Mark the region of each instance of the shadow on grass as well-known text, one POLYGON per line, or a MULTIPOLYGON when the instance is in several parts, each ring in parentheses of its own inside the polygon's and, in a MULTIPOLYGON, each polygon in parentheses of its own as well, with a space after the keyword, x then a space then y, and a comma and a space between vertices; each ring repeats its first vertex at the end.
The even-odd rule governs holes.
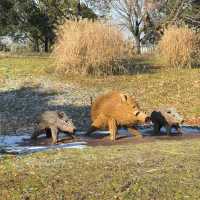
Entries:
POLYGON ((135 64, 131 66, 128 67, 128 72, 126 74, 130 75, 141 74, 150 74, 155 73, 155 70, 158 69, 153 66, 149 64, 137 64, 139 63, 135 64))
POLYGON ((66 100, 66 105, 52 105, 48 102, 56 98, 57 92, 52 90, 53 91, 45 91, 41 88, 37 87, 21 87, 20 89, 3 92, 0 92, 0 134, 6 134, 21 133, 25 132, 30 133, 32 132, 38 115, 43 112, 47 110, 56 110, 65 111, 67 115, 71 118, 78 129, 84 129, 89 126, 89 110, 90 110, 89 106, 82 106, 68 105, 66 100))
POLYGON ((155 70, 159 68, 158 67, 154 67, 156 66, 149 60, 142 57, 136 57, 138 58, 133 58, 135 59, 127 63, 122 61, 120 64, 122 66, 120 71, 114 71, 114 74, 111 74, 115 76, 122 75, 128 75, 145 74, 150 74, 155 73, 155 70))
MULTIPOLYGON (((92 68, 87 69, 87 76, 94 77, 99 77, 99 78, 103 77, 112 76, 129 75, 146 74, 150 74, 155 73, 156 69, 159 69, 160 67, 156 65, 154 60, 152 59, 151 55, 139 55, 130 60, 127 61, 126 59, 118 61, 107 68, 104 67, 106 66, 99 66, 98 69, 91 67, 92 68)), ((61 75, 63 75, 63 73, 61 70, 61 75)))
POLYGON ((144 74, 146 73, 151 74, 155 72, 155 70, 159 68, 160 67, 156 65, 155 61, 154 56, 153 57, 150 53, 150 55, 145 55, 147 54, 143 55, 139 55, 134 57, 134 58, 129 64, 127 68, 128 70, 128 74, 132 75, 137 74, 144 74))

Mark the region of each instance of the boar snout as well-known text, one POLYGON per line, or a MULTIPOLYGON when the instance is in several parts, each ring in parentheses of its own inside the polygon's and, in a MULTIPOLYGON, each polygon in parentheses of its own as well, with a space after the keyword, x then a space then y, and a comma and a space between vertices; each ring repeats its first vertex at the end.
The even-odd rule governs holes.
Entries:
POLYGON ((76 128, 72 128, 68 127, 64 130, 67 132, 72 133, 70 134, 75 134, 76 128))
POLYGON ((150 119, 149 115, 148 117, 146 113, 139 111, 137 111, 134 113, 138 121, 138 122, 143 123, 144 123, 150 120, 150 119))
POLYGON ((147 123, 151 121, 151 117, 149 116, 148 115, 145 119, 145 123, 147 123))
POLYGON ((71 128, 69 127, 65 129, 64 132, 68 132, 66 133, 73 139, 77 138, 76 137, 75 134, 76 128, 71 128))
POLYGON ((76 134, 75 133, 77 130, 78 129, 74 128, 73 127, 72 134, 76 134))
POLYGON ((74 133, 78 130, 74 127, 73 132, 74 133))
POLYGON ((74 133, 76 128, 75 127, 72 123, 71 121, 66 121, 68 122, 61 120, 58 121, 58 126, 59 130, 63 131, 64 132, 72 133, 73 134, 74 133))

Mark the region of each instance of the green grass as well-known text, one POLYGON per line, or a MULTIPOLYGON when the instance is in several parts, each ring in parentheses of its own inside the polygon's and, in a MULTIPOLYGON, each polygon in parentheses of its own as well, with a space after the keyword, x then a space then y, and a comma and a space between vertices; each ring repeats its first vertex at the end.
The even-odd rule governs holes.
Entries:
POLYGON ((81 77, 72 75, 60 76, 53 73, 54 68, 53 59, 41 57, 24 57, 14 58, 10 57, 8 58, 0 58, 0 83, 6 84, 6 80, 11 80, 15 79, 16 81, 25 78, 34 84, 34 79, 40 77, 44 80, 53 80, 64 84, 68 83, 72 83, 79 86, 82 90, 92 89, 100 93, 102 93, 108 90, 116 89, 125 91, 136 96, 141 106, 145 111, 149 112, 154 108, 161 106, 171 106, 176 107, 179 112, 184 115, 185 118, 189 118, 199 116, 200 100, 200 68, 188 69, 180 69, 160 68, 153 65, 155 61, 152 59, 137 58, 134 66, 139 64, 135 74, 131 75, 126 75, 103 77, 94 78, 89 76, 85 77, 81 77), (145 68, 142 66, 148 66, 145 68))
POLYGON ((44 75, 45 70, 49 71, 48 70, 48 68, 51 67, 52 61, 53 60, 47 57, 5 57, 1 58, 0 59, 0 75, 5 79, 7 78, 12 79, 22 78, 26 76, 31 76, 44 75))
POLYGON ((0 161, 0 191, 1 199, 17 200, 26 199, 35 199, 40 200, 44 199, 53 200, 67 199, 71 200, 80 199, 94 200, 119 199, 131 200, 134 199, 141 200, 160 199, 165 200, 200 199, 200 160, 199 156, 200 148, 200 140, 164 141, 151 143, 132 145, 89 148, 81 150, 63 150, 51 151, 44 153, 36 153, 31 155, 15 157, 9 156, 0 161))
MULTIPOLYGON (((164 200, 179 199, 200 200, 200 140, 194 138, 193 140, 169 141, 159 141, 141 144, 90 148, 79 150, 62 150, 52 151, 23 156, 7 156, 0 159, 0 199, 5 200, 20 200, 24 199, 29 200, 35 199, 40 200, 46 199, 51 200, 109 200, 120 199, 131 200, 164 200)), ((200 69, 182 69, 180 70, 155 67, 137 69, 133 75, 110 76, 106 78, 81 77, 69 75, 64 77, 53 74, 54 65, 52 59, 40 57, 10 57, 8 58, 0 58, 0 89, 5 91, 15 89, 15 85, 19 81, 29 80, 29 85, 34 85, 35 79, 41 78, 42 81, 51 80, 57 81, 62 85, 70 83, 77 85, 79 90, 94 90, 98 93, 113 89, 118 89, 135 95, 144 111, 150 111, 158 106, 167 105, 176 107, 181 114, 188 118, 200 115, 200 69), (7 81, 12 81, 10 85, 7 81)), ((153 65, 153 61, 138 59, 137 62, 140 66, 145 65, 153 65)), ((27 103, 25 98, 23 104, 27 103)), ((24 81, 24 86, 28 83, 24 81)))

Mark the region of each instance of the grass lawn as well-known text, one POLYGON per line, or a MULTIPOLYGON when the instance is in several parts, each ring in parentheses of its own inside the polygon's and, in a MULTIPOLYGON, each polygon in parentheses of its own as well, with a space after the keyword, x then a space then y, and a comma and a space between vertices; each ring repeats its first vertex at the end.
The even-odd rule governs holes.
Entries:
MULTIPOLYGON (((8 90, 15 89, 18 81, 23 81, 24 86, 30 86, 34 85, 35 79, 40 78, 44 81, 47 80, 52 80, 64 85, 68 83, 78 86, 79 90, 88 90, 90 89, 95 91, 95 95, 114 89, 122 90, 135 95, 141 106, 145 111, 149 112, 153 109, 160 106, 171 106, 176 107, 179 112, 186 118, 196 117, 200 115, 200 68, 188 69, 175 69, 154 67, 152 59, 141 60, 143 59, 137 59, 133 66, 136 72, 132 75, 125 75, 96 78, 88 76, 89 77, 83 77, 71 75, 57 75, 53 72, 54 68, 53 59, 46 57, 21 57, 15 58, 9 57, 7 58, 0 58, 0 82, 2 86, 0 89, 8 90), (12 87, 8 85, 6 80, 11 80, 12 87)), ((53 81, 52 86, 53 88, 53 81)))
POLYGON ((32 155, 22 156, 16 157, 8 156, 0 161, 0 195, 2 200, 34 199, 41 200, 45 199, 52 200, 77 200, 81 199, 92 200, 102 200, 127 199, 148 200, 152 199, 161 200, 184 200, 182 199, 196 200, 200 200, 200 159, 199 155, 200 151, 200 140, 165 141, 151 143, 131 145, 89 148, 81 150, 64 150, 50 151, 46 153, 36 153, 32 155))
MULTIPOLYGON (((41 200, 45 199, 52 200, 130 200, 168 200, 177 199, 200 200, 200 140, 196 139, 176 141, 172 140, 164 140, 148 143, 107 146, 91 147, 80 150, 67 149, 63 150, 55 150, 23 156, 6 156, 0 158, 0 200, 41 200)), ((135 95, 139 102, 142 109, 149 112, 156 107, 166 105, 176 107, 179 112, 187 118, 200 116, 200 69, 167 69, 149 66, 149 62, 145 60, 142 65, 140 60, 135 63, 135 73, 131 75, 112 76, 105 78, 80 77, 69 75, 63 77, 53 74, 53 59, 40 57, 0 57, 0 111, 6 122, 12 127, 12 119, 21 120, 18 118, 28 117, 25 124, 29 122, 36 109, 53 104, 57 107, 65 108, 69 104, 61 98, 69 99, 78 106, 87 101, 89 95, 97 95, 110 89, 118 89, 135 95), (33 87, 42 81, 52 83, 47 87, 54 91, 49 98, 48 94, 38 93, 35 89, 30 93, 26 90, 21 90, 22 87, 33 87), (65 86, 69 88, 73 86, 70 92, 66 91, 65 86), (25 112, 24 117, 21 110, 25 112)), ((17 120, 16 126, 23 126, 17 120)))

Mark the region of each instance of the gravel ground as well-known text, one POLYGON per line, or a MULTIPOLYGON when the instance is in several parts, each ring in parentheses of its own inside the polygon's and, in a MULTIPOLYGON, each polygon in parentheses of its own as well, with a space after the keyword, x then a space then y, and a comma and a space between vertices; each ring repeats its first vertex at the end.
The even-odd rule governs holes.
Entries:
MULTIPOLYGON (((90 123, 90 97, 94 98, 99 94, 104 92, 110 88, 87 87, 81 87, 80 84, 74 84, 64 83, 60 81, 52 80, 42 77, 32 80, 29 78, 8 79, 1 85, 0 90, 0 134, 16 134, 27 133, 31 134, 34 129, 36 120, 38 115, 42 112, 48 110, 57 110, 64 111, 72 118, 74 123, 79 130, 84 131, 89 127, 90 123)), ((199 118, 190 119, 185 121, 188 123, 194 125, 199 124, 199 118)))
POLYGON ((25 132, 31 133, 33 130, 37 115, 44 111, 49 110, 61 110, 66 112, 73 120, 78 129, 83 130, 87 129, 90 123, 90 96, 94 97, 99 93, 93 89, 86 88, 87 90, 78 86, 68 84, 64 84, 52 81, 46 80, 45 81, 41 78, 36 80, 34 78, 34 83, 26 80, 11 80, 6 82, 6 87, 1 87, 0 98, 0 122, 1 134, 7 134, 25 132), (10 88, 9 90, 6 88, 10 88))

